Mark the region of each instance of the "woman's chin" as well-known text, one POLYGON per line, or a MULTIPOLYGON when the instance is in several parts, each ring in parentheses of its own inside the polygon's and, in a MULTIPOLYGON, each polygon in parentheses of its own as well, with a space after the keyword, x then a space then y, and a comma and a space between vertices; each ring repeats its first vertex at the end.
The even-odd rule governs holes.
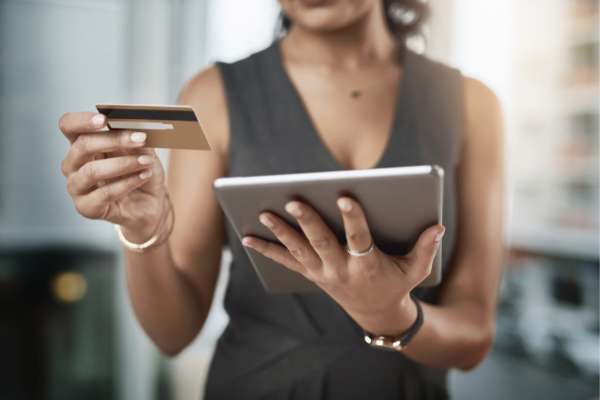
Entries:
POLYGON ((313 7, 318 6, 325 5, 332 2, 332 0, 297 0, 303 5, 307 7, 313 7))
POLYGON ((331 12, 324 10, 316 11, 312 12, 303 13, 303 15, 297 17, 293 22, 304 29, 317 33, 329 33, 345 29, 356 23, 356 18, 352 19, 348 18, 348 19, 341 18, 338 13, 331 12))
POLYGON ((372 7, 369 1, 355 2, 347 0, 284 0, 280 2, 283 10, 294 23, 299 25, 308 30, 321 33, 332 32, 346 28, 367 15, 372 7))
POLYGON ((326 33, 331 33, 345 28, 348 24, 341 24, 337 21, 329 22, 331 21, 325 21, 321 22, 321 21, 312 20, 310 21, 298 21, 297 24, 306 30, 310 31, 314 33, 319 33, 323 34, 326 33))

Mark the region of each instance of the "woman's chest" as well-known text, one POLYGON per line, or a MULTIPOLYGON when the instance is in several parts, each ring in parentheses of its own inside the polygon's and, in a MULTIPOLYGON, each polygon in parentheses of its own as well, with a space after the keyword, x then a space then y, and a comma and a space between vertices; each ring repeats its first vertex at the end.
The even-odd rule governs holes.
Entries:
POLYGON ((291 70, 290 76, 303 106, 302 111, 310 122, 312 133, 337 163, 348 169, 363 169, 375 167, 384 153, 393 129, 396 117, 401 74, 400 70, 392 71, 384 76, 369 75, 361 77, 355 85, 353 79, 345 79, 340 82, 317 75, 295 73, 291 70))
POLYGON ((353 98, 345 93, 309 85, 301 85, 281 101, 273 101, 267 96, 261 98, 261 107, 250 107, 234 116, 232 128, 232 140, 229 154, 230 176, 248 176, 313 172, 347 169, 361 169, 426 164, 419 141, 419 129, 407 129, 412 120, 406 111, 405 96, 398 87, 400 83, 396 80, 388 85, 361 92, 358 98, 353 98))
POLYGON ((358 99, 331 95, 320 96, 316 93, 306 93, 303 97, 307 112, 317 135, 322 144, 338 163, 348 169, 364 169, 374 167, 381 158, 389 141, 395 119, 396 99, 395 93, 385 93, 381 91, 377 92, 362 93, 358 99))

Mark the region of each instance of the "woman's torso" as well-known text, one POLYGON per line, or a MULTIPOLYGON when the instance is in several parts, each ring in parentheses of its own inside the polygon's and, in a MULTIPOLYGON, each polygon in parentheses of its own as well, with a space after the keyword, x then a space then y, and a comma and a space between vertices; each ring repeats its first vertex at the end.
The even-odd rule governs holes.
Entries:
MULTIPOLYGON (((263 288, 238 238, 228 223, 226 236, 234 258, 224 304, 231 320, 218 344, 207 383, 206 399, 258 398, 287 399, 344 399, 359 398, 398 399, 445 399, 445 372, 415 364, 400 354, 371 348, 364 342, 360 327, 326 293, 269 294, 263 288)), ((284 68, 277 42, 267 49, 239 62, 218 65, 226 92, 230 123, 229 176, 250 176, 339 170, 343 168, 330 153, 319 136, 298 94, 284 68)), ((456 234, 456 210, 455 171, 459 157, 462 109, 462 78, 459 72, 408 51, 403 52, 403 73, 390 138, 376 168, 430 164, 441 165, 445 171, 443 223, 447 227, 442 246, 443 270, 449 267, 456 234)), ((435 302, 439 288, 415 289, 417 296, 426 301, 435 302)))

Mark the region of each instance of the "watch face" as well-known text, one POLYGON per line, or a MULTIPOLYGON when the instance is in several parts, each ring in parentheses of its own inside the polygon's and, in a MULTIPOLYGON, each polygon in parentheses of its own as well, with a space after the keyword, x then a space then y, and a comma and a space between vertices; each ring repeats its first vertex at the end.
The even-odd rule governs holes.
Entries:
POLYGON ((397 352, 401 350, 401 348, 396 348, 391 345, 387 344, 382 345, 372 344, 370 346, 381 350, 393 352, 397 352))
POLYGON ((400 340, 396 340, 382 336, 377 337, 366 334, 365 337, 365 341, 373 347, 386 350, 393 351, 399 351, 403 349, 400 340))

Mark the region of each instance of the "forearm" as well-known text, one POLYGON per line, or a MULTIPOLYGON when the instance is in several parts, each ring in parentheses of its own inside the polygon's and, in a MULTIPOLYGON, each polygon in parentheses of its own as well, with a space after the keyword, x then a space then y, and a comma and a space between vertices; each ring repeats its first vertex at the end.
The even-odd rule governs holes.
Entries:
POLYGON ((468 370, 473 368, 481 362, 490 349, 493 338, 493 322, 489 312, 481 306, 470 301, 462 301, 447 305, 433 305, 421 302, 424 318, 424 324, 408 346, 402 351, 404 355, 420 363, 435 367, 448 369, 453 368, 468 370))
POLYGON ((212 296, 207 296, 202 300, 190 282, 176 266, 171 255, 169 245, 165 244, 148 253, 135 253, 125 249, 125 260, 128 289, 134 311, 140 323, 148 335, 161 350, 168 355, 175 355, 191 342, 200 330, 207 316, 212 296))

